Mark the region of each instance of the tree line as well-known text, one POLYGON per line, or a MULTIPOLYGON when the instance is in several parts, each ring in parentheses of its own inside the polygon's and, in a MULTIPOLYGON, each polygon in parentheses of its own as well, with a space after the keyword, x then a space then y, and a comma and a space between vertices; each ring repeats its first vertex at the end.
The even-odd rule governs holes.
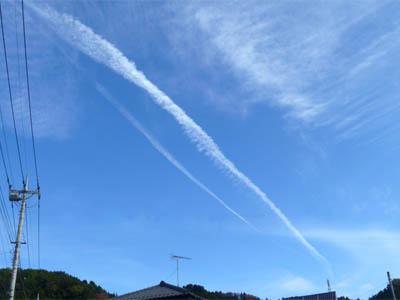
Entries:
MULTIPOLYGON (((37 299, 37 295, 39 294, 41 299, 107 299, 116 295, 107 292, 101 287, 97 285, 92 281, 81 280, 64 272, 58 271, 52 271, 28 269, 19 269, 17 278, 15 294, 15 299, 37 299)), ((9 290, 11 271, 9 268, 0 269, 0 299, 9 299, 9 290)))

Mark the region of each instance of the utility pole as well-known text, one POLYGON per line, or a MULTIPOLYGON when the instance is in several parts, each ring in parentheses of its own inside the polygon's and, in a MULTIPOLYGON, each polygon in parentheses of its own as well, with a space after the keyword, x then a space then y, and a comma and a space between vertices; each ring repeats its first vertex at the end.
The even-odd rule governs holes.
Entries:
POLYGON ((9 200, 15 202, 22 201, 19 220, 17 235, 17 240, 14 242, 15 246, 13 262, 13 268, 11 276, 10 291, 10 295, 9 299, 14 300, 15 287, 17 276, 18 267, 20 251, 21 239, 23 229, 23 225, 24 217, 26 206, 26 200, 30 198, 34 195, 37 194, 40 199, 40 194, 38 190, 32 191, 28 191, 28 175, 25 181, 23 190, 15 190, 10 188, 9 195, 9 200))
POLYGON ((181 256, 171 255, 171 258, 176 260, 177 276, 177 285, 179 288, 179 260, 181 259, 190 260, 193 258, 185 257, 181 256))
POLYGON ((396 300, 396 298, 392 282, 390 275, 390 274, 388 271, 387 274, 389 282, 390 285, 393 298, 393 300, 396 300))

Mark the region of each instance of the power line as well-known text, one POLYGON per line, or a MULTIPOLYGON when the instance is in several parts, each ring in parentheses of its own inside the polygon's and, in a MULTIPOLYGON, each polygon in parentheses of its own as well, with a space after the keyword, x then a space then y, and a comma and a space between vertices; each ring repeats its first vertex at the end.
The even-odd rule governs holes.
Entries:
POLYGON ((32 144, 34 160, 35 169, 37 182, 38 198, 38 264, 40 270, 40 187, 38 171, 37 162, 36 148, 35 143, 34 133, 32 117, 31 99, 30 92, 29 76, 28 63, 27 49, 26 36, 25 19, 24 8, 24 1, 22 0, 21 3, 22 14, 23 28, 24 46, 25 62, 26 77, 29 108, 30 123, 31 131, 32 144))
MULTIPOLYGON (((6 152, 6 154, 9 166, 11 178, 11 180, 13 180, 13 174, 12 169, 9 152, 8 149, 8 145, 6 136, 5 131, 5 125, 3 115, 1 108, 1 103, 0 106, 0 116, 2 129, 4 141, 6 152)), ((7 179, 9 187, 12 185, 12 181, 11 182, 9 178, 7 175, 7 179)), ((4 159, 3 158, 3 163, 5 163, 4 159)), ((3 152, 2 150, 2 154, 3 156, 3 152)))
MULTIPOLYGON (((3 241, 4 243, 4 238, 3 231, 1 231, 0 236, 2 250, 3 252, 5 265, 4 265, 5 267, 8 266, 7 255, 8 252, 9 254, 8 250, 6 253, 4 245, 3 241)), ((6 241, 7 243, 7 240, 6 241)))
POLYGON ((6 68, 8 85, 9 95, 12 113, 14 129, 18 154, 23 184, 24 182, 24 174, 22 164, 20 149, 19 144, 18 136, 15 118, 14 108, 12 94, 10 79, 9 73, 8 62, 6 47, 6 43, 5 39, 4 28, 2 12, 1 5, 1 0, 0 3, 0 17, 2 33, 3 46, 4 50, 4 55, 6 68))
POLYGON ((11 230, 8 219, 7 218, 4 207, 3 200, 1 203, 0 212, 2 220, 3 220, 4 226, 6 229, 9 240, 10 241, 12 241, 12 235, 11 230))
MULTIPOLYGON (((31 101, 30 90, 29 78, 28 65, 27 49, 26 40, 25 20, 24 11, 24 1, 22 0, 21 3, 22 10, 23 30, 24 43, 25 65, 26 74, 27 88, 28 97, 29 109, 30 121, 31 133, 33 152, 35 169, 37 182, 37 188, 40 189, 38 171, 37 164, 37 160, 35 143, 33 126, 32 117, 31 101)), ((39 193, 39 197, 40 199, 40 195, 39 193)))
MULTIPOLYGON (((2 110, 0 104, 0 116, 3 134, 4 142, 6 150, 6 155, 8 160, 10 171, 11 178, 12 176, 13 178, 11 165, 10 158, 8 148, 7 140, 6 138, 4 120, 2 110)), ((6 172, 7 182, 9 186, 9 188, 12 184, 9 177, 8 170, 5 160, 3 150, 3 148, 0 141, 0 147, 2 159, 5 171, 6 172)))
POLYGON ((1 144, 1 141, 0 144, 0 150, 3 164, 7 179, 7 182, 9 186, 11 186, 10 182, 7 168, 3 152, 3 148, 1 144))
MULTIPOLYGON (((4 168, 6 175, 8 186, 10 187, 11 185, 7 167, 4 156, 3 149, 1 142, 0 140, 0 148, 1 156, 4 168)), ((2 124, 4 137, 5 139, 4 124, 2 111, 0 106, 0 116, 2 124)), ((8 150, 7 151, 8 153, 8 150)))
MULTIPOLYGON (((17 99, 18 99, 22 102, 23 96, 22 98, 21 89, 21 74, 20 69, 21 71, 20 62, 20 45, 18 36, 17 13, 17 0, 15 0, 14 3, 14 17, 15 33, 15 37, 17 49, 16 53, 17 55, 17 99)), ((28 166, 26 139, 24 138, 22 140, 22 151, 24 155, 25 165, 26 166, 28 166)), ((24 116, 24 110, 20 110, 21 123, 22 133, 22 137, 26 137, 25 131, 24 116)))
POLYGON ((3 192, 0 185, 0 213, 4 224, 8 233, 9 238, 10 242, 13 241, 13 236, 15 232, 12 229, 16 230, 14 229, 16 228, 12 228, 11 222, 9 216, 8 211, 6 207, 4 197, 3 192))

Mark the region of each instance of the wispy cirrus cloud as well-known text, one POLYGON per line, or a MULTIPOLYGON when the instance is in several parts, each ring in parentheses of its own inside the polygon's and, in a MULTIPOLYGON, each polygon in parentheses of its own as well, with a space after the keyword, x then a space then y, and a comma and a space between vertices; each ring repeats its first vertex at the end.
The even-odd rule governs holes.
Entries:
MULTIPOLYGON (((397 259, 400 248, 400 232, 394 230, 390 230, 379 228, 370 227, 368 228, 338 228, 334 229, 326 228, 313 228, 304 232, 307 237, 312 240, 327 244, 334 247, 338 250, 344 251, 348 255, 348 259, 354 261, 351 273, 347 270, 342 273, 337 274, 332 286, 343 295, 366 298, 370 297, 385 287, 387 283, 386 272, 391 271, 394 278, 398 276, 397 270, 400 266, 397 259), (365 274, 369 274, 366 279, 365 274)), ((344 262, 338 262, 339 265, 344 262)), ((341 258, 344 260, 345 256, 341 258)))
POLYGON ((372 228, 366 229, 325 229, 321 228, 319 229, 313 229, 305 231, 306 236, 311 239, 316 239, 334 244, 351 252, 358 260, 370 263, 372 258, 374 258, 375 264, 379 264, 383 265, 385 264, 400 251, 400 232, 372 228), (381 258, 378 262, 376 256, 379 252, 381 258))
POLYGON ((263 279, 256 287, 251 285, 254 284, 254 280, 247 289, 252 293, 257 294, 264 294, 268 295, 268 298, 273 297, 273 298, 280 297, 289 297, 297 295, 307 295, 315 293, 321 292, 320 287, 311 280, 305 277, 298 274, 294 274, 290 272, 286 272, 282 274, 276 274, 273 279, 269 278, 263 279))
MULTIPOLYGON (((30 14, 25 15, 28 60, 34 130, 37 137, 67 138, 77 124, 78 112, 76 100, 76 76, 73 76, 73 70, 70 64, 65 64, 63 60, 57 59, 60 48, 52 33, 31 18, 30 14)), ((18 133, 22 137, 30 137, 28 102, 25 70, 24 47, 22 27, 22 19, 20 2, 5 1, 2 5, 6 47, 13 101, 18 133)), ((3 47, 1 43, 0 52, 1 67, 0 72, 0 94, 1 98, 0 102, 6 125, 10 130, 13 126, 10 102, 8 92, 6 71, 4 67, 5 61, 3 47)), ((69 56, 75 56, 74 61, 77 57, 73 53, 69 56)))
POLYGON ((289 294, 291 293, 304 294, 311 294, 315 292, 316 292, 317 288, 311 281, 299 276, 290 276, 280 280, 278 283, 279 288, 289 294))
POLYGON ((399 87, 392 82, 383 80, 384 77, 394 78, 396 71, 389 62, 399 59, 399 23, 394 13, 398 5, 390 1, 342 2, 299 2, 295 3, 287 1, 272 2, 262 1, 251 1, 243 3, 235 2, 224 3, 214 2, 201 3, 193 2, 185 11, 183 25, 192 30, 193 26, 206 36, 195 43, 207 49, 205 53, 218 61, 222 60, 226 66, 237 77, 242 89, 254 92, 253 97, 243 97, 236 99, 244 110, 253 105, 265 102, 273 106, 278 106, 290 120, 301 121, 300 123, 311 128, 327 127, 341 140, 364 134, 380 135, 382 130, 391 122, 398 119, 399 113, 398 101, 393 95, 399 92, 399 87))

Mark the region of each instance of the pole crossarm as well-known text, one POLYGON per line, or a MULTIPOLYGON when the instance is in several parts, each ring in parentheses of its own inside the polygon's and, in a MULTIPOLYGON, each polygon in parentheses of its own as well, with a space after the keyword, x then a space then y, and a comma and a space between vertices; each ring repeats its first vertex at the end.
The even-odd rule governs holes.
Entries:
POLYGON ((36 194, 36 195, 40 196, 40 191, 38 190, 22 190, 10 189, 9 192, 9 200, 13 202, 23 201, 23 200, 25 196, 25 200, 30 198, 34 195, 36 194), (26 196, 29 195, 29 197, 26 196))

